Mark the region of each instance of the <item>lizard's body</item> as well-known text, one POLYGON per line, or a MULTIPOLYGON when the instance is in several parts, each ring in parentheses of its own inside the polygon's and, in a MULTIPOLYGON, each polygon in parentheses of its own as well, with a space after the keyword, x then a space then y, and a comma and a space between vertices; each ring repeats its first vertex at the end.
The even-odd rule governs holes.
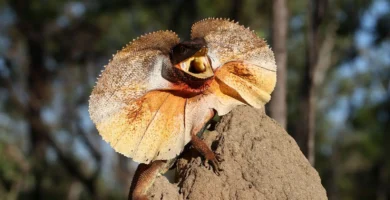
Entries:
POLYGON ((133 191, 129 198, 138 199, 145 199, 146 192, 153 182, 155 176, 168 168, 171 162, 166 162, 175 158, 189 141, 218 171, 218 158, 196 134, 200 131, 203 127, 214 115, 215 111, 221 116, 229 112, 236 106, 247 104, 259 109, 269 101, 276 82, 276 66, 272 52, 263 40, 259 38, 251 31, 242 26, 227 20, 217 19, 206 19, 194 24, 192 28, 191 40, 180 43, 177 35, 170 31, 160 31, 143 36, 134 41, 116 54, 103 72, 92 93, 90 100, 90 115, 102 137, 118 152, 130 157, 135 161, 142 163, 138 169, 132 185, 133 191))

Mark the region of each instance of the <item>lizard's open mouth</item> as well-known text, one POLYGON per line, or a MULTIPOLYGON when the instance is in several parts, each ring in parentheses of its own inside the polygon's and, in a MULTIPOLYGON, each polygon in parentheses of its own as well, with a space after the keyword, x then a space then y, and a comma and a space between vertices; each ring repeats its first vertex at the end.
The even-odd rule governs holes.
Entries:
POLYGON ((210 58, 208 56, 208 49, 204 39, 198 38, 180 43, 171 49, 170 56, 172 67, 167 66, 165 65, 163 66, 162 75, 165 79, 171 82, 170 90, 175 91, 181 95, 196 95, 204 91, 208 88, 210 83, 214 78, 214 72, 212 67, 210 58))
POLYGON ((175 65, 175 67, 192 76, 201 79, 207 79, 213 77, 214 75, 213 69, 212 69, 210 60, 207 55, 207 48, 202 48, 192 56, 175 65))

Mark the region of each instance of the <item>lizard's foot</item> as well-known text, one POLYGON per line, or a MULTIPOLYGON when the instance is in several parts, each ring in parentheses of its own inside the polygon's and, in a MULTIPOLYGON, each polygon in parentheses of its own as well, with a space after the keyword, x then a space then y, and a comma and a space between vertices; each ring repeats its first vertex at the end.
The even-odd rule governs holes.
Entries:
POLYGON ((224 160, 219 153, 213 153, 213 158, 208 159, 206 158, 203 163, 203 165, 209 169, 211 169, 212 168, 215 174, 217 174, 219 176, 221 171, 223 171, 224 170, 220 167, 220 163, 224 161, 224 160))
POLYGON ((203 155, 205 159, 203 165, 210 169, 212 166, 214 172, 218 175, 220 175, 220 171, 223 171, 221 167, 220 166, 220 162, 224 161, 219 153, 215 153, 208 147, 206 143, 195 135, 193 135, 191 140, 194 147, 203 155), (211 165, 211 167, 210 166, 208 163, 212 164, 211 165))

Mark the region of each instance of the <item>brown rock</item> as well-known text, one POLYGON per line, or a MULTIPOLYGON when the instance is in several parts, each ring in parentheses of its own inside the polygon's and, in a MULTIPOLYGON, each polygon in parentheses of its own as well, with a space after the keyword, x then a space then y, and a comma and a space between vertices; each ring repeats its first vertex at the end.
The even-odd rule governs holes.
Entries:
POLYGON ((192 150, 185 153, 184 158, 180 158, 177 163, 179 177, 177 184, 170 184, 164 176, 158 178, 150 190, 151 199, 191 199, 195 200, 232 199, 246 200, 253 199, 327 199, 326 192, 322 185, 318 174, 301 152, 295 141, 273 120, 266 116, 263 110, 256 110, 250 107, 244 106, 237 108, 222 118, 215 131, 209 132, 205 135, 205 140, 210 143, 221 133, 223 137, 218 144, 216 152, 221 153, 224 160, 221 164, 223 170, 218 177, 213 171, 202 165, 201 156, 195 156, 192 150))

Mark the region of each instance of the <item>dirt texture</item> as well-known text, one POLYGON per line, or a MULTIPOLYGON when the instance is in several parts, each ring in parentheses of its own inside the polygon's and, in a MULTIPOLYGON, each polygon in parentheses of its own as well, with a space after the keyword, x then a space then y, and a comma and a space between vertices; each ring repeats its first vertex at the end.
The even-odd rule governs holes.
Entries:
POLYGON ((226 200, 235 199, 239 200, 268 199, 295 199, 299 200, 310 199, 327 199, 326 192, 321 183, 320 177, 301 152, 295 141, 273 120, 264 114, 264 110, 258 110, 245 106, 240 106, 222 118, 215 131, 207 132, 204 136, 204 140, 210 144, 215 152, 220 153, 224 160, 221 164, 222 171, 219 176, 203 164, 201 156, 193 149, 187 149, 182 158, 178 159, 176 166, 177 174, 177 184, 171 184, 164 176, 158 177, 149 192, 150 199, 169 200, 183 199, 200 200, 226 200))

